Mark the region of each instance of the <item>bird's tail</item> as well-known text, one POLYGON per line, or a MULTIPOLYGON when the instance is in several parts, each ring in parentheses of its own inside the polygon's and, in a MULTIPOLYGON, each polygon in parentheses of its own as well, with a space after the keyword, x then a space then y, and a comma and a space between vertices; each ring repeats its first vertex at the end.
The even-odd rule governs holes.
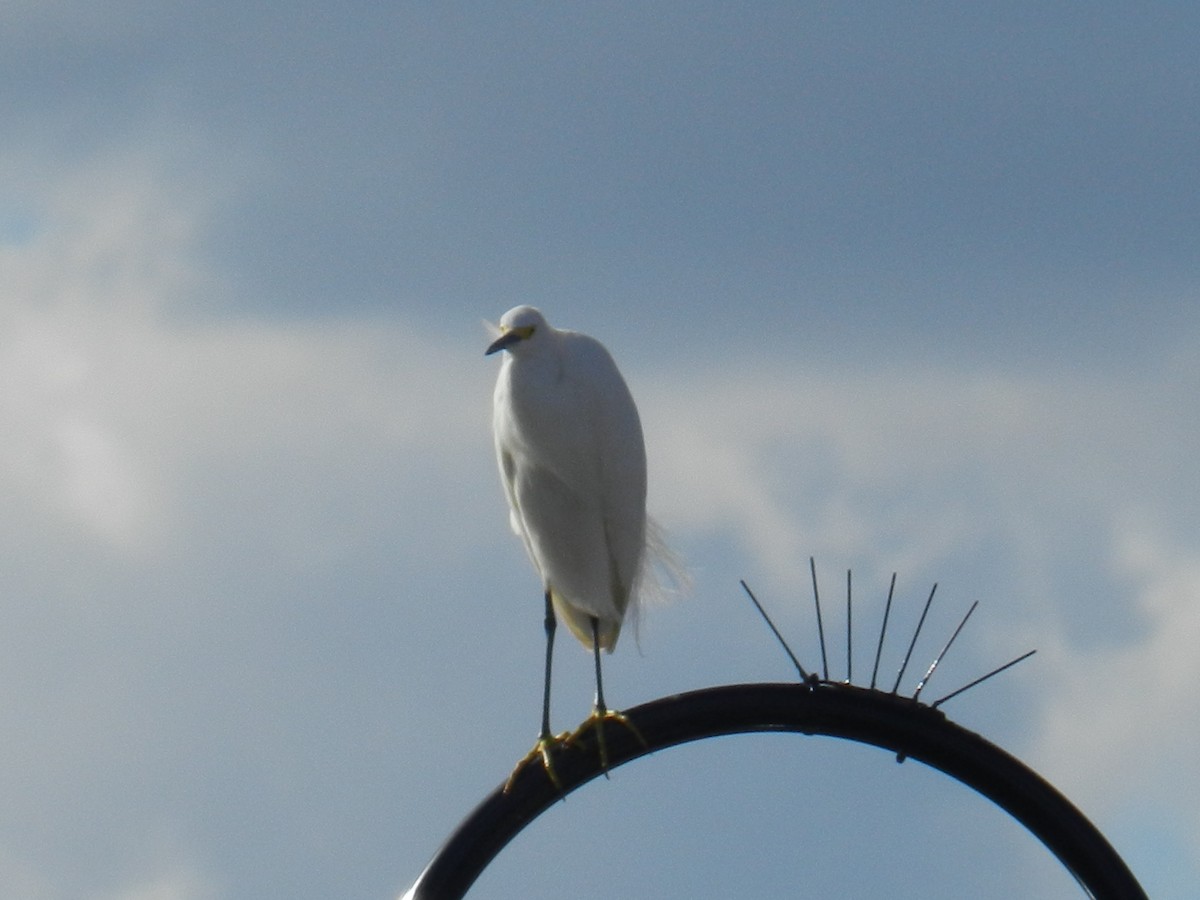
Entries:
POLYGON ((636 642, 640 617, 643 607, 660 605, 686 595, 690 591, 692 583, 690 575, 682 558, 671 548, 661 527, 656 521, 648 517, 646 525, 646 546, 638 578, 635 584, 625 618, 632 624, 636 642))
MULTIPOLYGON (((636 643, 640 614, 643 606, 661 604, 686 593, 691 588, 691 580, 683 561, 669 546, 660 525, 648 518, 646 528, 646 545, 638 575, 630 589, 629 600, 621 618, 599 618, 597 630, 600 649, 610 653, 614 650, 624 622, 629 623, 633 629, 636 643)), ((591 612, 567 602, 551 587, 551 597, 557 617, 584 647, 591 648, 593 640, 591 612)))

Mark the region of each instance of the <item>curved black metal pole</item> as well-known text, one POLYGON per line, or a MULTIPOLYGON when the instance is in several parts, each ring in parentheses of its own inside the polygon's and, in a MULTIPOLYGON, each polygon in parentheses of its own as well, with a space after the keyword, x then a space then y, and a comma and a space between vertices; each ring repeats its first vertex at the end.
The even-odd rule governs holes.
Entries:
MULTIPOLYGON (((949 721, 941 711, 892 693, 814 679, 794 684, 750 684, 715 687, 656 700, 624 712, 645 739, 644 745, 629 729, 613 723, 606 728, 609 769, 649 753, 683 743, 726 734, 776 731, 828 736, 858 741, 894 751, 900 760, 911 757, 945 773, 988 798, 1019 821, 1047 847, 1096 900, 1146 900, 1145 892, 1107 840, 1064 796, 1027 766, 980 736, 949 721)), ((401 900, 455 900, 465 894, 486 866, 520 830, 567 793, 603 773, 594 742, 590 737, 555 754, 555 770, 563 790, 553 785, 540 765, 529 765, 517 775, 508 794, 499 786, 461 823, 401 900)))

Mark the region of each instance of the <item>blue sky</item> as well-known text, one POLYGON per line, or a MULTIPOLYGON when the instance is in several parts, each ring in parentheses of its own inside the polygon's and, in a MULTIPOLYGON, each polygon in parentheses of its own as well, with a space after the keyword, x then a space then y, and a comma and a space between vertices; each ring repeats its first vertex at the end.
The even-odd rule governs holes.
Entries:
MULTIPOLYGON (((940 694, 1035 646, 1034 660, 946 706, 950 716, 1014 752, 1062 789, 1106 833, 1156 899, 1194 895, 1199 855, 1200 482, 1195 463, 1200 383, 1199 14, 1192 5, 893 4, 509 4, 495 10, 430 4, 77 3, 28 0, 0 11, 0 285, 0 490, 0 610, 0 889, 33 900, 217 900, 398 896, 452 828, 530 746, 540 713, 541 595, 507 520, 491 450, 489 403, 495 369, 480 322, 523 302, 608 344, 633 387, 648 439, 652 509, 691 568, 692 592, 651 610, 606 665, 608 699, 621 707, 710 684, 791 678, 791 670, 737 587, 746 578, 811 667, 818 652, 806 581, 811 554, 831 595, 852 567, 863 622, 880 614, 890 573, 898 571, 898 627, 912 626, 932 582, 941 585, 919 658, 927 662, 973 600, 982 606, 929 689, 940 694)), ((768 896, 799 889, 815 896, 1078 896, 1071 881, 1021 828, 942 776, 874 750, 817 739, 755 737, 709 742, 634 764, 576 794, 508 848, 472 896, 768 896)), ((572 727, 590 704, 590 659, 564 641, 556 669, 555 727, 572 727)))

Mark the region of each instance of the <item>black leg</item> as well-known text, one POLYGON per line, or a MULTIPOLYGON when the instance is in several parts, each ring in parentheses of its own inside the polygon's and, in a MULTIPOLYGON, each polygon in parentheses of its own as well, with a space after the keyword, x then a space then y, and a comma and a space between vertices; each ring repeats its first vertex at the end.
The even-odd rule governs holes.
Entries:
POLYGON ((546 646, 541 734, 533 749, 517 764, 504 786, 504 794, 509 792, 518 776, 529 763, 540 758, 546 775, 555 786, 561 790, 562 786, 555 772, 552 759, 552 750, 566 741, 567 737, 565 733, 556 737, 550 731, 550 704, 553 646, 557 623, 550 590, 545 591, 545 614, 544 625, 546 637, 546 646))
POLYGON ((591 618, 596 687, 594 710, 602 715, 607 709, 603 695, 600 652, 598 637, 598 620, 595 616, 591 618))
POLYGON ((598 618, 590 617, 591 626, 596 685, 595 704, 591 715, 568 739, 568 743, 580 740, 586 732, 595 730, 598 756, 601 768, 607 778, 609 766, 605 726, 609 720, 616 720, 627 728, 646 747, 646 742, 637 727, 621 712, 608 709, 603 693, 602 669, 600 655, 598 618))
POLYGON ((545 616, 544 625, 546 637, 546 645, 541 738, 546 741, 552 737, 550 726, 550 701, 553 645, 557 624, 550 593, 548 589, 545 593, 545 616))

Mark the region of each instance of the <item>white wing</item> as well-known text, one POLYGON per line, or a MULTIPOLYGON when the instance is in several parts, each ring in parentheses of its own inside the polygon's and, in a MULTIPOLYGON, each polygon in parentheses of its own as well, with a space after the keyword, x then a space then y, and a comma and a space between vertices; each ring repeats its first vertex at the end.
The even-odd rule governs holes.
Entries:
POLYGON ((646 461, 640 421, 629 390, 604 346, 585 336, 562 331, 558 368, 519 370, 507 359, 496 388, 496 444, 499 465, 512 512, 512 522, 552 594, 558 614, 584 644, 591 646, 591 617, 599 619, 602 647, 611 650, 636 590, 646 545, 646 461))

